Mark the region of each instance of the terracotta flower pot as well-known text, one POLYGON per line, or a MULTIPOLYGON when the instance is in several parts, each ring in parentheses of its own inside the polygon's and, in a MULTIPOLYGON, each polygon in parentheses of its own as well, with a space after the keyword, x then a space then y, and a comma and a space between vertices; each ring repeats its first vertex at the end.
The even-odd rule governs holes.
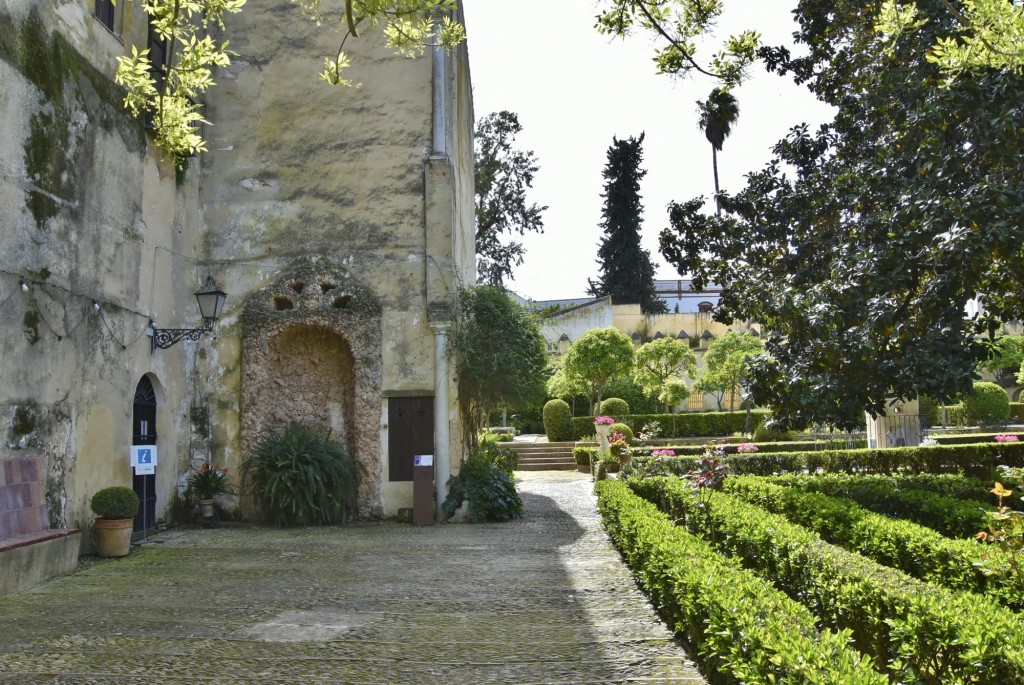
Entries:
POLYGON ((97 555, 101 557, 121 557, 129 555, 134 518, 127 519, 95 519, 94 528, 97 555))

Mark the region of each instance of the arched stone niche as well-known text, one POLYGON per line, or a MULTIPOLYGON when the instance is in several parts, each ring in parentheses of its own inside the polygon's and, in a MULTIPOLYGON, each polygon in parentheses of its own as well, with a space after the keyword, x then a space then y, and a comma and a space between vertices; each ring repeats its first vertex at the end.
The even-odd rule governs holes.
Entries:
POLYGON ((363 519, 380 519, 384 511, 381 490, 383 469, 379 436, 382 371, 382 320, 379 300, 344 269, 313 263, 290 272, 276 282, 250 295, 242 314, 242 449, 246 457, 258 440, 274 429, 291 422, 321 427, 341 441, 363 468, 358 500, 358 514, 363 519))

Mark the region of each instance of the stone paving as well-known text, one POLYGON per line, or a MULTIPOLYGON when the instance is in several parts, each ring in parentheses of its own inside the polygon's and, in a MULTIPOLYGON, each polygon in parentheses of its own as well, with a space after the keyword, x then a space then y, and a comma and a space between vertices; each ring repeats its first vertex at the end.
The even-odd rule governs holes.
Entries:
POLYGON ((487 525, 452 524, 421 528, 393 523, 285 530, 239 526, 165 532, 123 560, 85 561, 76 573, 0 601, 0 684, 45 683, 245 683, 249 684, 320 683, 473 684, 484 683, 704 683, 684 651, 653 612, 601 528, 588 476, 569 472, 519 473, 526 511, 523 521, 487 525))

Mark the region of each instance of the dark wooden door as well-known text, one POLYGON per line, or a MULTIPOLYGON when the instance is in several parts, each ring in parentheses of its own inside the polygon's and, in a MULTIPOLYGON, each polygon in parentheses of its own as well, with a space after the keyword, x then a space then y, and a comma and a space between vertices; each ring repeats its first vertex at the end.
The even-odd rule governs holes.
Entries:
MULTIPOLYGON (((135 445, 157 445, 156 419, 157 403, 153 386, 148 378, 143 377, 137 386, 133 404, 133 425, 132 438, 135 445)), ((155 474, 150 475, 133 475, 133 488, 141 500, 140 511, 134 522, 134 532, 155 529, 156 497, 156 483, 155 474)))
POLYGON ((388 399, 389 481, 411 481, 413 477, 413 456, 421 454, 433 454, 434 448, 434 397, 394 397, 388 399))

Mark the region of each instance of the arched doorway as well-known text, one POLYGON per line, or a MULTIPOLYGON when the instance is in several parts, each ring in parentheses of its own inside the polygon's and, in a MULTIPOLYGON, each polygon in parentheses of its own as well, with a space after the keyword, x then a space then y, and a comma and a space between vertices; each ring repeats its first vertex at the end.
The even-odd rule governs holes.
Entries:
MULTIPOLYGON (((136 388, 133 404, 132 445, 157 445, 156 423, 157 401, 155 390, 148 377, 142 376, 136 388)), ((133 487, 141 502, 139 515, 135 517, 134 532, 141 532, 154 529, 156 517, 156 481, 155 474, 149 475, 133 475, 133 487)))

